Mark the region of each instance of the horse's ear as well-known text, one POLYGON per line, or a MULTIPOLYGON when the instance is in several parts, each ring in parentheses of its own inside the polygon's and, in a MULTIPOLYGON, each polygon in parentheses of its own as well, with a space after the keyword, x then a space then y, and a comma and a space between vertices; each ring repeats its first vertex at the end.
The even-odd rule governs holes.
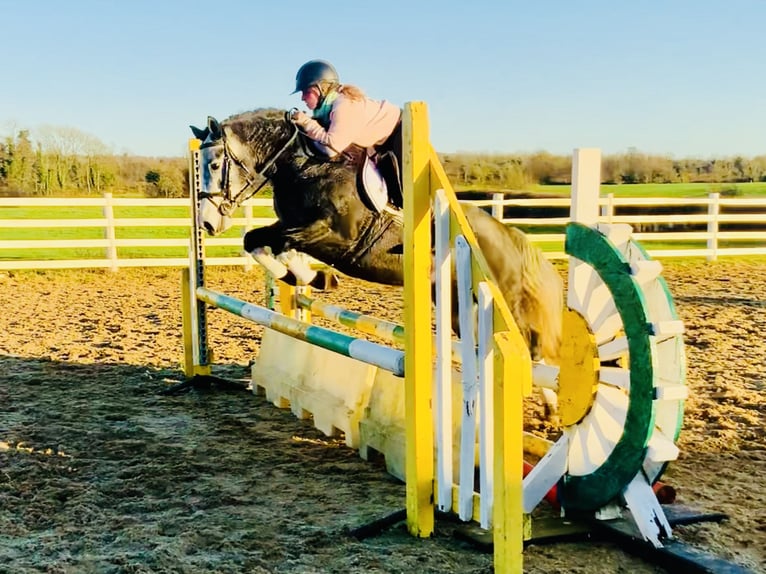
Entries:
POLYGON ((189 125, 190 128, 195 138, 204 142, 209 134, 208 127, 203 130, 192 125, 189 125))
POLYGON ((207 121, 207 129, 212 139, 216 140, 221 137, 221 127, 218 121, 212 116, 208 116, 207 121))

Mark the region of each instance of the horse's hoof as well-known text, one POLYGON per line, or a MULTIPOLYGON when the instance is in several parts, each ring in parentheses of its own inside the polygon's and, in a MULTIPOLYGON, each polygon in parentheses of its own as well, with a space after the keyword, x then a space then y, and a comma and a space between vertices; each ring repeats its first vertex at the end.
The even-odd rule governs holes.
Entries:
POLYGON ((327 291, 337 288, 340 281, 338 276, 330 271, 321 270, 317 270, 316 275, 310 283, 310 286, 318 290, 327 291))

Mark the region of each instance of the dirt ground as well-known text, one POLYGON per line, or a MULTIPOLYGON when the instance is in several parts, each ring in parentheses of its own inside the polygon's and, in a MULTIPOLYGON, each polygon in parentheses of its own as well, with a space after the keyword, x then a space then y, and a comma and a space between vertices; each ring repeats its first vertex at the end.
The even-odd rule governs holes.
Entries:
MULTIPOLYGON (((422 541, 409 536, 401 523, 361 542, 349 536, 348 531, 404 507, 404 486, 386 473, 382 465, 363 461, 338 438, 326 438, 310 424, 248 392, 199 388, 174 397, 158 393, 181 379, 182 347, 179 270, 8 272, 0 275, 0 573, 41 573, 475 573, 492 571, 492 556, 455 536, 456 525, 440 519, 434 536, 422 541)), ((675 528, 678 539, 764 574, 766 566, 766 261, 753 262, 665 263, 665 275, 686 328, 689 387, 679 457, 662 478, 676 488, 679 502, 730 515, 728 521, 675 528)), ((666 572, 605 541, 532 544, 525 552, 525 571, 539 573, 666 572)), ((261 329, 219 310, 210 315, 210 342, 220 366, 215 373, 233 380, 248 377, 248 363, 257 356, 261 329)), ((322 298, 356 310, 395 320, 400 317, 401 291, 346 279, 339 290, 322 298)), ((259 272, 208 269, 208 286, 250 301, 261 302, 264 286, 259 272)))

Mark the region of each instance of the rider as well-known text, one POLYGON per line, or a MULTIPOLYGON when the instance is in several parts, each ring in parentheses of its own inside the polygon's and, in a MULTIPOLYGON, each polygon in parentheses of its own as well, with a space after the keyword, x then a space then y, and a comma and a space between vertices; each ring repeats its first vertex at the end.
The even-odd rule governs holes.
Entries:
POLYGON ((387 170, 393 170, 393 181, 397 186, 396 190, 388 189, 394 204, 401 202, 401 179, 399 167, 401 163, 401 109, 386 100, 377 100, 369 98, 356 86, 341 84, 336 70, 332 64, 323 60, 311 60, 302 65, 297 72, 294 93, 301 92, 301 99, 312 112, 312 117, 296 109, 290 116, 306 135, 317 143, 317 147, 331 158, 341 154, 352 144, 365 148, 374 159, 385 176, 387 170), (391 163, 387 167, 386 160, 391 163))

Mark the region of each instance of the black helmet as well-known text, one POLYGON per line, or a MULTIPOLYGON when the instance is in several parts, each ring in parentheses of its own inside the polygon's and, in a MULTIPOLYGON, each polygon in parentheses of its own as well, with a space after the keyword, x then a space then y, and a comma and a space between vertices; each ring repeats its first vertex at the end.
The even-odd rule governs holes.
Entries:
POLYGON ((326 61, 322 60, 311 60, 302 65, 299 69, 296 75, 296 86, 293 94, 304 90, 321 82, 328 82, 332 84, 339 84, 339 77, 333 65, 326 61))

